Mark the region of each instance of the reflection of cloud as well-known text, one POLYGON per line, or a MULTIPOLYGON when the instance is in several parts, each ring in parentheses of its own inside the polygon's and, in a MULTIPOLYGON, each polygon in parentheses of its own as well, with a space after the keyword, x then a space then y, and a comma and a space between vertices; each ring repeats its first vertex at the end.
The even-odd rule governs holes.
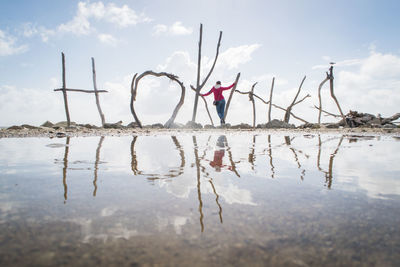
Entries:
POLYGON ((229 204, 233 204, 252 205, 257 205, 253 202, 251 194, 252 193, 248 190, 239 188, 238 185, 229 184, 228 188, 224 188, 218 187, 218 191, 219 195, 223 197, 225 201, 229 204))
POLYGON ((189 217, 182 216, 162 217, 159 216, 157 226, 158 224, 158 229, 160 232, 165 230, 169 225, 172 225, 174 228, 176 234, 180 235, 182 232, 182 228, 185 224, 189 222, 189 217))

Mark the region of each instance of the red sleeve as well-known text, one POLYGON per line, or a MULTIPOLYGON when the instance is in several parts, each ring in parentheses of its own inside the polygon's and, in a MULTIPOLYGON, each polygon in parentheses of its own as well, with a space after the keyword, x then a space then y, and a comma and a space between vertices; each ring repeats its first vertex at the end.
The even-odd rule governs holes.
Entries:
POLYGON ((208 96, 209 95, 213 92, 214 86, 210 91, 205 94, 199 94, 202 96, 208 96))
POLYGON ((221 87, 222 90, 228 90, 232 88, 235 84, 234 82, 233 84, 228 87, 221 87))

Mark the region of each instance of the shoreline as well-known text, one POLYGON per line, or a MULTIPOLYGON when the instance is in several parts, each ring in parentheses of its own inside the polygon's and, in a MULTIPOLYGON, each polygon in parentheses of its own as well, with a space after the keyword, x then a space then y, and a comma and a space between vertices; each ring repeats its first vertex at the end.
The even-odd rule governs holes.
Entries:
POLYGON ((209 134, 221 133, 225 134, 232 133, 249 133, 264 134, 285 133, 308 134, 341 134, 346 135, 350 134, 384 136, 394 136, 400 138, 400 128, 339 128, 335 129, 327 128, 321 128, 315 129, 307 128, 303 129, 299 128, 292 129, 278 128, 272 128, 240 129, 225 128, 205 129, 179 128, 175 129, 157 128, 125 128, 121 129, 99 128, 94 129, 78 128, 61 128, 57 129, 45 127, 36 127, 32 129, 27 128, 17 129, 0 129, 0 139, 5 138, 22 138, 37 137, 52 138, 75 137, 106 136, 118 136, 141 135, 146 135, 163 134, 168 135, 186 133, 211 133, 209 134))

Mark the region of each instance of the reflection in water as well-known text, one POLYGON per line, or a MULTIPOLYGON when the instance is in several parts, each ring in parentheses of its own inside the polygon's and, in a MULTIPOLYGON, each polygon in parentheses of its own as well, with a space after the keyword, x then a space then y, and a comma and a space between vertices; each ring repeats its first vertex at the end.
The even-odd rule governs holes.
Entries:
MULTIPOLYGON (((325 182, 327 185, 328 189, 331 189, 332 184, 333 172, 333 161, 335 157, 338 152, 343 140, 344 136, 341 136, 337 146, 333 153, 330 156, 329 160, 328 171, 325 171, 321 168, 320 163, 321 154, 322 146, 321 136, 319 134, 318 136, 318 147, 317 164, 317 168, 322 172, 325 174, 325 182)), ((332 138, 325 141, 329 141, 335 139, 337 138, 332 138)), ((354 142, 354 140, 349 140, 349 142, 354 142)))
POLYGON ((275 168, 273 164, 272 150, 271 143, 271 135, 268 135, 268 154, 270 161, 269 161, 271 169, 271 178, 274 178, 275 174, 275 168))
POLYGON ((61 145, 45 145, 50 141, 42 139, 0 139, 0 238, 1 242, 0 261, 2 266, 56 266, 66 264, 76 266, 105 265, 163 265, 174 266, 196 264, 203 266, 253 265, 260 266, 335 266, 339 265, 398 266, 400 242, 398 223, 400 216, 397 211, 400 203, 399 178, 399 142, 383 135, 382 140, 331 134, 314 134, 309 138, 297 133, 252 134, 237 132, 225 132, 226 136, 213 133, 179 133, 175 136, 157 132, 157 136, 147 135, 114 137, 66 138, 61 145), (148 183, 148 173, 153 173, 158 179, 148 183), (102 168, 102 159, 107 160, 106 168, 102 168), (299 172, 304 181, 298 179, 299 172))
POLYGON ((192 136, 194 151, 195 160, 197 179, 197 189, 199 205, 198 209, 200 214, 200 216, 199 221, 200 219, 201 232, 205 231, 204 230, 204 228, 203 217, 204 217, 202 209, 203 205, 201 194, 201 190, 200 185, 201 187, 200 178, 200 160, 198 154, 198 147, 197 143, 196 136, 192 136))
POLYGON ((66 203, 67 197, 67 193, 68 189, 67 184, 67 175, 68 161, 69 145, 70 141, 70 137, 68 137, 67 136, 66 141, 64 156, 63 161, 64 165, 63 170, 63 177, 64 195, 64 203, 66 203))
MULTIPOLYGON (((284 137, 286 145, 290 147, 289 148, 293 153, 296 164, 297 162, 298 169, 301 169, 300 179, 303 180, 305 175, 305 171, 304 167, 302 170, 302 167, 301 165, 296 151, 299 151, 297 152, 302 153, 302 151, 300 150, 296 150, 296 149, 292 147, 291 142, 294 138, 294 136, 291 140, 289 136, 286 136, 284 137)), ((307 154, 306 157, 308 158, 307 154)))
MULTIPOLYGON (((67 174, 67 169, 70 169, 68 166, 68 159, 70 143, 70 137, 66 137, 66 141, 63 160, 63 172, 62 170, 63 175, 64 197, 64 204, 65 204, 68 197, 67 174)), ((101 135, 99 142, 97 146, 95 159, 94 166, 94 170, 93 187, 94 185, 93 196, 95 197, 97 192, 98 186, 97 187, 98 173, 98 167, 101 162, 100 159, 100 151, 105 137, 101 135)), ((81 163, 85 161, 82 161, 78 160, 73 163, 81 163)), ((71 168, 72 171, 73 170, 80 170, 80 168, 71 168)), ((56 163, 58 162, 56 159, 56 163)))
POLYGON ((104 140, 104 136, 101 136, 96 150, 96 157, 94 169, 94 178, 93 182, 94 188, 93 194, 94 198, 96 196, 97 188, 98 169, 98 167, 100 159, 100 152, 102 144, 104 140))
POLYGON ((131 160, 131 169, 134 175, 146 175, 148 180, 152 181, 160 179, 177 177, 183 174, 185 165, 185 156, 183 148, 178 140, 176 136, 171 136, 172 141, 176 148, 179 152, 180 160, 181 158, 181 163, 179 167, 169 169, 166 174, 156 173, 144 173, 144 171, 138 169, 138 158, 136 154, 135 145, 138 139, 138 136, 134 136, 130 146, 131 160))

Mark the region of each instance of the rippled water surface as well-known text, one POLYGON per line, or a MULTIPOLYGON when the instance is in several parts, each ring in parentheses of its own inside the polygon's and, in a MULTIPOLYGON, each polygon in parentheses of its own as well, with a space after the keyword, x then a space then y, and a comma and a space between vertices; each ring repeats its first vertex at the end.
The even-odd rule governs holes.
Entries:
POLYGON ((186 133, 113 137, 95 137, 0 139, 0 266, 43 265, 61 266, 115 265, 124 266, 157 265, 180 266, 400 266, 400 142, 398 138, 387 136, 346 136, 329 134, 257 133, 229 133, 225 135, 202 133, 186 133))

